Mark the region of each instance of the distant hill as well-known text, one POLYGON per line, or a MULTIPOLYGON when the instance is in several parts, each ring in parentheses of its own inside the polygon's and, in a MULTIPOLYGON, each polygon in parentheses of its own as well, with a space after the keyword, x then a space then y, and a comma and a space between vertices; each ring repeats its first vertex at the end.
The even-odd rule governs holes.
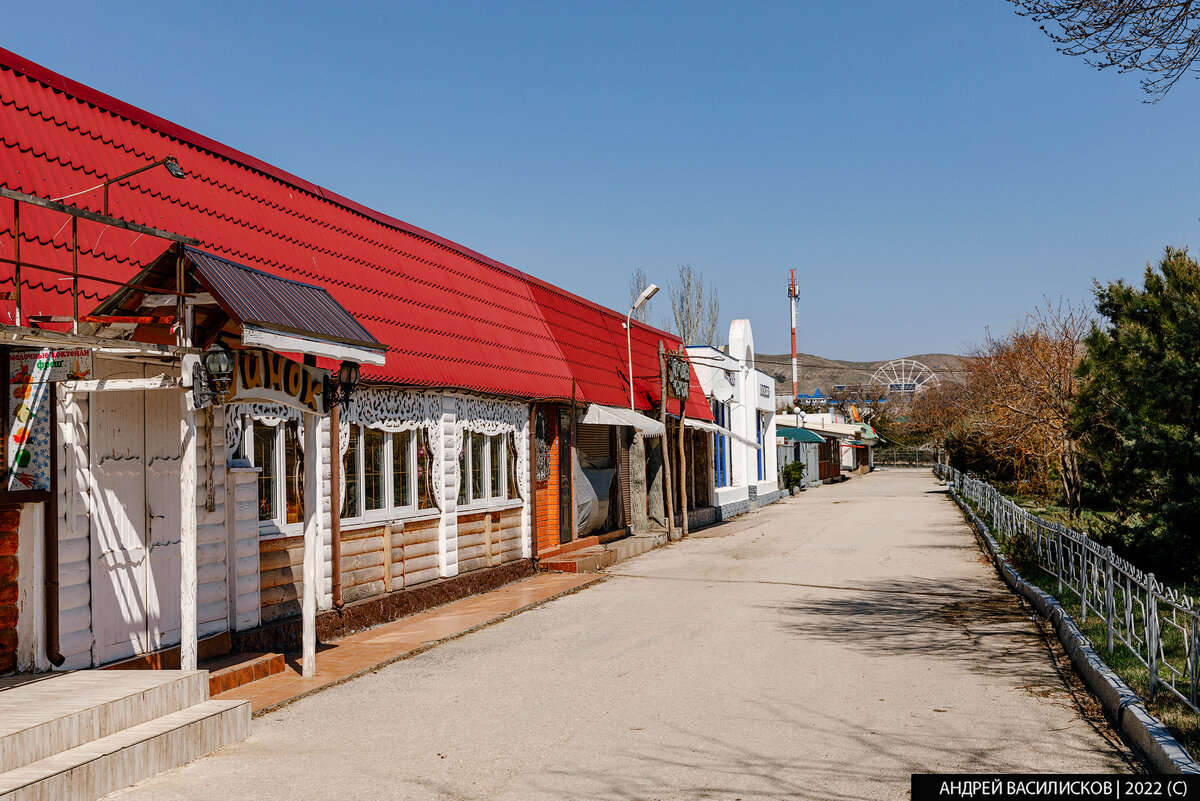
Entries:
MULTIPOLYGON (((797 353, 800 393, 810 394, 819 387, 824 394, 829 394, 834 385, 868 383, 876 369, 890 361, 858 362, 829 359, 811 354, 797 353)), ((962 376, 963 357, 949 354, 921 354, 912 356, 898 357, 921 362, 934 371, 942 381, 959 382, 962 376)), ((757 368, 776 377, 776 393, 791 395, 791 353, 781 355, 755 354, 757 368)))

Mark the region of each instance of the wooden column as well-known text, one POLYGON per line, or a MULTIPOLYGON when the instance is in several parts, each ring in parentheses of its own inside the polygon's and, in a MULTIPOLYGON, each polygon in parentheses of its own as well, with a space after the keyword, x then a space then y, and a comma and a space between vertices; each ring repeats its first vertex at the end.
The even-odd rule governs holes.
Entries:
POLYGON ((302 677, 315 677, 316 632, 315 627, 321 546, 319 528, 321 491, 321 456, 318 439, 319 416, 305 413, 304 418, 304 516, 302 615, 302 638, 303 644, 302 677))
POLYGON ((180 401, 183 406, 181 426, 180 494, 181 626, 180 667, 184 670, 197 670, 198 652, 197 591, 197 537, 196 492, 197 457, 196 446, 196 412, 188 407, 185 393, 180 393, 180 401))
MULTIPOLYGON (((686 458, 685 444, 686 440, 685 428, 686 410, 686 400, 680 399, 679 436, 679 454, 680 464, 679 469, 680 475, 679 479, 680 485, 680 508, 681 530, 683 538, 688 536, 687 489, 686 458)), ((687 354, 682 344, 680 350, 680 358, 684 358, 687 354)))
MULTIPOLYGON (((331 556, 332 578, 332 603, 335 608, 342 608, 344 604, 342 596, 341 545, 341 523, 340 518, 342 505, 341 488, 341 476, 342 462, 340 442, 340 405, 334 405, 331 410, 330 424, 331 487, 330 492, 331 514, 331 556)), ((385 558, 385 577, 390 576, 390 558, 385 558)), ((414 431, 413 436, 418 436, 414 431)))
POLYGON ((664 428, 662 439, 662 452, 666 506, 668 540, 674 539, 674 526, 671 475, 669 454, 670 450, 670 439, 666 428, 668 419, 667 408, 668 401, 666 361, 664 343, 660 340, 658 344, 661 382, 660 411, 660 418, 664 428))
MULTIPOLYGON (((181 614, 180 667, 184 670, 196 670, 198 661, 198 603, 196 482, 197 474, 197 433, 196 410, 189 408, 187 391, 179 394, 182 407, 181 428, 180 494, 180 550, 181 614)), ((177 330, 177 345, 190 348, 193 343, 193 317, 184 315, 183 295, 177 295, 177 319, 183 326, 177 330)), ((184 260, 181 248, 177 247, 176 266, 176 291, 182 294, 184 285, 184 260)), ((198 363, 193 362, 189 371, 186 359, 180 376, 185 387, 191 383, 191 372, 200 368, 198 363)))

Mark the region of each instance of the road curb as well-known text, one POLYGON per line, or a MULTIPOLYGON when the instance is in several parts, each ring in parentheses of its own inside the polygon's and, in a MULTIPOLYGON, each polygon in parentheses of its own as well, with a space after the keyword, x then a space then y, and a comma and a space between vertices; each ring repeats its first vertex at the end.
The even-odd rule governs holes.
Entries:
POLYGON ((952 488, 948 487, 949 495, 969 519, 988 551, 996 570, 1013 591, 1025 598, 1054 628, 1073 664, 1091 691, 1097 696, 1110 719, 1143 753, 1156 770, 1165 774, 1200 774, 1200 766, 1168 731, 1164 724, 1149 712, 1140 698, 1101 658, 1059 601, 1024 579, 1012 564, 1001 552, 999 546, 984 523, 952 488))
POLYGON ((270 705, 254 711, 251 717, 256 718, 279 710, 299 700, 349 682, 353 680, 379 671, 398 662, 420 655, 450 641, 456 640, 561 598, 578 593, 585 589, 606 581, 608 577, 603 574, 596 574, 594 579, 555 593, 515 609, 504 612, 470 627, 435 640, 431 640, 417 647, 388 656, 377 663, 270 705))

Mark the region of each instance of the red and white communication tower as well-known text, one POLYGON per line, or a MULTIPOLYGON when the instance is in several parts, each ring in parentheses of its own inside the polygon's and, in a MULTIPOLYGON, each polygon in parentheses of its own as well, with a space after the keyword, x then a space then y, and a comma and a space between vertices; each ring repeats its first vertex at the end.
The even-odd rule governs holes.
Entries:
POLYGON ((790 272, 790 277, 788 289, 791 311, 791 335, 793 404, 798 396, 798 371, 796 341, 796 331, 798 292, 794 267, 790 272))

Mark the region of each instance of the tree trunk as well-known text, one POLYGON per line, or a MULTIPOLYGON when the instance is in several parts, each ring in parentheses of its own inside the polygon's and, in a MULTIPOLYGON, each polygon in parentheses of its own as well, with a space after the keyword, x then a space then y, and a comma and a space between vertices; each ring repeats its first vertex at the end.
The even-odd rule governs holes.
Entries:
POLYGON ((1081 506, 1081 480, 1079 472, 1076 445, 1076 441, 1068 439, 1063 442, 1060 452, 1060 475, 1065 502, 1072 517, 1078 517, 1081 506))

